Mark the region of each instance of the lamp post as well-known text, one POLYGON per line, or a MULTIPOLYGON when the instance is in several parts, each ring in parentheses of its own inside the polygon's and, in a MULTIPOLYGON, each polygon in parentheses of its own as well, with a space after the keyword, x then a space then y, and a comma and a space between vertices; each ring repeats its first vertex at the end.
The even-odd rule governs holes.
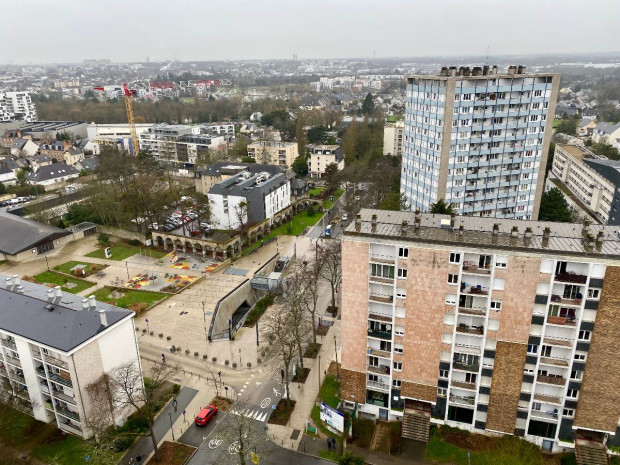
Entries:
POLYGON ((172 435, 172 440, 175 441, 173 426, 172 419, 172 412, 170 411, 168 411, 169 418, 170 422, 170 426, 172 435))
POLYGON ((50 269, 47 255, 43 256, 45 257, 47 268, 48 271, 50 271, 50 269))

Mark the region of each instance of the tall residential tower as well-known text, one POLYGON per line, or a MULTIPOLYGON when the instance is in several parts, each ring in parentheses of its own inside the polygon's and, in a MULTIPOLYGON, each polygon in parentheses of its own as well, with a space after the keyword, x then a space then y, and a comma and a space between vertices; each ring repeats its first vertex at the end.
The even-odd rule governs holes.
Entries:
POLYGON ((440 75, 416 75, 407 78, 406 112, 401 181, 401 190, 412 210, 428 211, 432 203, 444 198, 460 214, 502 218, 537 219, 544 176, 538 174, 545 167, 552 128, 553 119, 559 83, 559 74, 526 74, 523 66, 510 66, 505 74, 500 74, 496 67, 442 68, 440 75))

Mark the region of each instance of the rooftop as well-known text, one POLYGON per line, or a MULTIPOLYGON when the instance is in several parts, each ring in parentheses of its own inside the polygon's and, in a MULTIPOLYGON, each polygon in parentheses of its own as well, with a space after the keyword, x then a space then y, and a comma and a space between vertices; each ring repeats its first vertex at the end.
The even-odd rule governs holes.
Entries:
POLYGON ((0 329, 61 351, 67 353, 123 319, 133 316, 133 312, 96 301, 94 306, 84 310, 83 297, 67 293, 57 296, 57 291, 44 286, 28 282, 6 285, 8 276, 0 275, 0 329), (104 310, 107 321, 107 326, 102 325, 99 310, 104 310), (52 291, 53 296, 48 296, 48 291, 52 291))
POLYGON ((234 163, 226 161, 215 163, 201 170, 197 171, 196 177, 209 176, 220 176, 223 174, 235 174, 246 170, 252 173, 267 172, 273 175, 285 172, 285 169, 276 165, 266 165, 255 163, 234 163))
POLYGON ((456 66, 446 67, 442 67, 439 73, 435 74, 415 75, 408 75, 407 78, 434 79, 447 80, 448 78, 465 79, 486 79, 499 78, 518 79, 524 77, 539 77, 560 76, 556 73, 526 73, 526 66, 509 66, 505 72, 500 72, 497 66, 486 66, 481 67, 472 67, 462 66, 457 68, 456 66))
POLYGON ((7 212, 5 208, 0 208, 0 252, 12 255, 16 254, 27 249, 36 247, 39 243, 65 236, 71 234, 68 231, 11 214, 7 212))
POLYGON ((614 226, 592 225, 588 227, 588 232, 596 238, 600 231, 604 232, 602 243, 594 243, 584 240, 582 224, 474 217, 470 216, 455 216, 454 227, 450 226, 451 217, 447 215, 419 213, 420 228, 415 228, 416 213, 366 209, 362 209, 358 227, 358 218, 345 229, 344 236, 357 236, 382 239, 396 239, 400 241, 488 248, 544 254, 555 253, 566 255, 573 255, 606 258, 616 260, 620 259, 620 227, 614 226), (546 227, 550 229, 549 239, 545 239, 543 235, 546 227), (531 228, 532 236, 525 238, 526 228, 531 228), (497 234, 492 234, 495 224, 499 227, 497 234), (512 232, 515 226, 519 233, 513 237, 512 232), (376 214, 376 224, 373 229, 372 218, 376 214), (407 226, 403 232, 403 221, 407 221, 407 226))

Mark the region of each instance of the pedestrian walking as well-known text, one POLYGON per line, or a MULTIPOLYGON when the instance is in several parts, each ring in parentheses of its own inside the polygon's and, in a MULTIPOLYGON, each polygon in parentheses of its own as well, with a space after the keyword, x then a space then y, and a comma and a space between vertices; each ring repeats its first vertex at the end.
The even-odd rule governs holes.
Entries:
POLYGON ((133 465, 135 464, 133 456, 131 459, 130 457, 129 464, 129 465, 133 465))
POLYGON ((177 399, 178 398, 174 397, 172 402, 172 406, 173 406, 175 413, 177 409, 177 399))
POLYGON ((166 359, 165 354, 162 353, 161 358, 162 356, 162 363, 164 364, 166 363, 166 359))
POLYGON ((142 461, 142 458, 140 454, 138 456, 137 454, 136 461, 137 465, 141 465, 142 461))

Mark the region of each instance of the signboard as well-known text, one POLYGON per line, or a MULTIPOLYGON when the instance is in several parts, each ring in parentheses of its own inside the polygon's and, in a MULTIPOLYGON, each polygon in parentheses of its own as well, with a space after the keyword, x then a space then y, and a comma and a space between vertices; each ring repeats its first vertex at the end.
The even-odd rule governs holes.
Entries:
POLYGON ((340 412, 336 410, 321 402, 320 407, 320 419, 333 428, 342 433, 344 430, 344 415, 340 412))
POLYGON ((105 254, 105 257, 109 259, 112 255, 111 253, 111 249, 110 247, 106 247, 104 250, 105 254))

